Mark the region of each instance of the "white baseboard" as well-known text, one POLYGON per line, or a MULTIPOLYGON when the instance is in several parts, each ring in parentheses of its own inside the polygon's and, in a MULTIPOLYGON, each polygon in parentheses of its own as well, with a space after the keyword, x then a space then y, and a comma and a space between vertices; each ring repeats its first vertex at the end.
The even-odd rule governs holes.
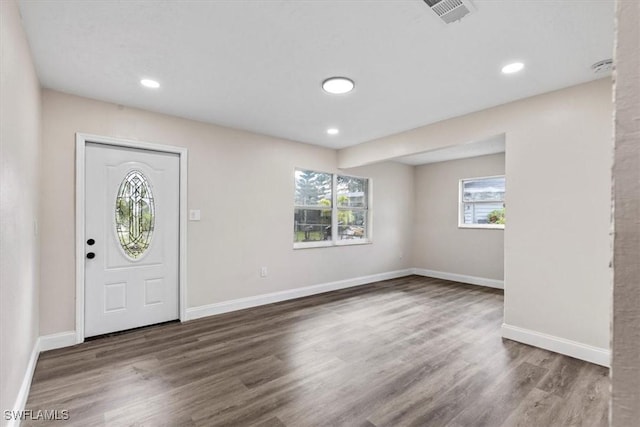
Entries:
POLYGON ((186 313, 186 320, 192 320, 213 315, 235 311, 267 304, 289 300, 323 293, 367 284, 406 276, 413 274, 413 269, 405 269, 354 278, 283 291, 237 299, 202 306, 187 308, 186 313))
POLYGON ((569 356, 603 366, 610 367, 610 350, 592 346, 563 338, 546 334, 539 332, 506 324, 502 324, 502 337, 551 351, 569 356))
POLYGON ((418 268, 413 268, 413 274, 447 280, 495 288, 500 289, 504 289, 504 281, 479 277, 458 274, 418 268))
MULTIPOLYGON (((25 371, 21 385, 13 408, 14 413, 24 410, 28 399, 30 388, 35 370, 39 354, 40 342, 39 336, 34 343, 27 367, 25 371)), ((13 418, 7 422, 6 427, 19 427, 21 420, 18 418, 13 418)))
POLYGON ((75 331, 68 331, 59 333, 42 336, 40 338, 40 345, 39 349, 41 352, 56 349, 75 345, 77 343, 75 331))
MULTIPOLYGON (((37 362, 40 352, 59 348, 71 346, 76 344, 76 336, 75 331, 59 333, 38 337, 35 342, 24 375, 13 409, 14 414, 24 410, 26 405, 37 362)), ((6 427, 19 427, 21 422, 19 418, 13 418, 7 421, 6 427)))

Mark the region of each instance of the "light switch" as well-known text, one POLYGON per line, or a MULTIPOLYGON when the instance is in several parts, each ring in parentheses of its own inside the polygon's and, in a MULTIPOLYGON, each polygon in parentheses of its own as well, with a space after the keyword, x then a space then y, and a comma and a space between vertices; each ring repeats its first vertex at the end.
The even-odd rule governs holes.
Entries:
POLYGON ((201 214, 200 210, 190 210, 189 213, 189 220, 192 221, 200 221, 201 218, 201 214))

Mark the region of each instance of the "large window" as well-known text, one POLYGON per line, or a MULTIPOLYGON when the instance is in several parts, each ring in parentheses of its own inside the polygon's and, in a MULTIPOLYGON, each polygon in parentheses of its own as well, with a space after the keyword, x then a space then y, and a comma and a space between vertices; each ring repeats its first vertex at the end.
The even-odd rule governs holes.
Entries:
POLYGON ((295 170, 294 247, 312 247, 364 243, 369 242, 369 180, 366 178, 338 175, 308 170, 295 170))
POLYGON ((505 189, 505 176, 493 176, 487 177, 460 180, 459 199, 459 227, 468 228, 504 228, 505 220, 505 207, 504 203, 505 189))

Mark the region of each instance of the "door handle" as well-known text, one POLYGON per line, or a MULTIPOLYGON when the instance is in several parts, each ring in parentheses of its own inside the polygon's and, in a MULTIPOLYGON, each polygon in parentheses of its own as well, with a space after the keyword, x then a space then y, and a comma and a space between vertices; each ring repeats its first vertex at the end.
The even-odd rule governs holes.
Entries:
POLYGON ((95 258, 95 254, 94 252, 91 252, 87 253, 86 257, 89 259, 91 259, 95 258))

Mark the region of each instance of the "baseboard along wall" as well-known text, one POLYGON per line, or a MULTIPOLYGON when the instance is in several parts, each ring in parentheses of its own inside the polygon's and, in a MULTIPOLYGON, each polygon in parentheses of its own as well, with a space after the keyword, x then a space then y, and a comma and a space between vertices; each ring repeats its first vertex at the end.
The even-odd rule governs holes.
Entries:
POLYGON ((272 303, 343 289, 415 274, 421 276, 430 277, 495 288, 504 289, 503 281, 497 280, 417 268, 406 269, 388 272, 305 287, 272 293, 237 299, 196 307, 186 308, 186 320, 192 320, 208 316, 230 312, 272 303))
MULTIPOLYGON (((25 409, 26 404, 29 394, 30 388, 35 370, 40 351, 41 338, 37 338, 34 343, 21 385, 12 410, 12 415, 11 419, 7 421, 6 426, 9 427, 19 427, 20 423, 20 418, 14 415, 18 414, 25 409)), ((3 419, 7 419, 5 413, 3 413, 3 419)))
MULTIPOLYGON (((71 346, 76 344, 76 336, 75 331, 69 331, 39 337, 35 340, 26 370, 25 371, 19 392, 12 410, 14 415, 19 413, 24 410, 28 399, 30 388, 40 352, 71 346)), ((7 427, 20 427, 20 418, 13 416, 6 424, 7 427)))
POLYGON ((41 336, 40 339, 39 351, 41 352, 71 346, 77 344, 76 335, 76 331, 66 331, 68 332, 63 332, 49 335, 41 336))
POLYGON ((502 280, 491 279, 474 276, 465 275, 418 268, 413 269, 413 274, 428 277, 436 278, 470 284, 495 288, 500 289, 504 289, 504 281, 502 280))
POLYGON ((352 287, 359 286, 385 280, 408 276, 413 274, 413 269, 399 270, 332 282, 277 292, 231 300, 202 306, 187 308, 186 313, 186 320, 192 320, 213 315, 225 313, 268 304, 299 298, 352 287))
POLYGON ((610 367, 610 363, 611 353, 609 349, 596 347, 574 341, 511 325, 502 324, 502 336, 508 339, 548 350, 606 367, 610 367))

